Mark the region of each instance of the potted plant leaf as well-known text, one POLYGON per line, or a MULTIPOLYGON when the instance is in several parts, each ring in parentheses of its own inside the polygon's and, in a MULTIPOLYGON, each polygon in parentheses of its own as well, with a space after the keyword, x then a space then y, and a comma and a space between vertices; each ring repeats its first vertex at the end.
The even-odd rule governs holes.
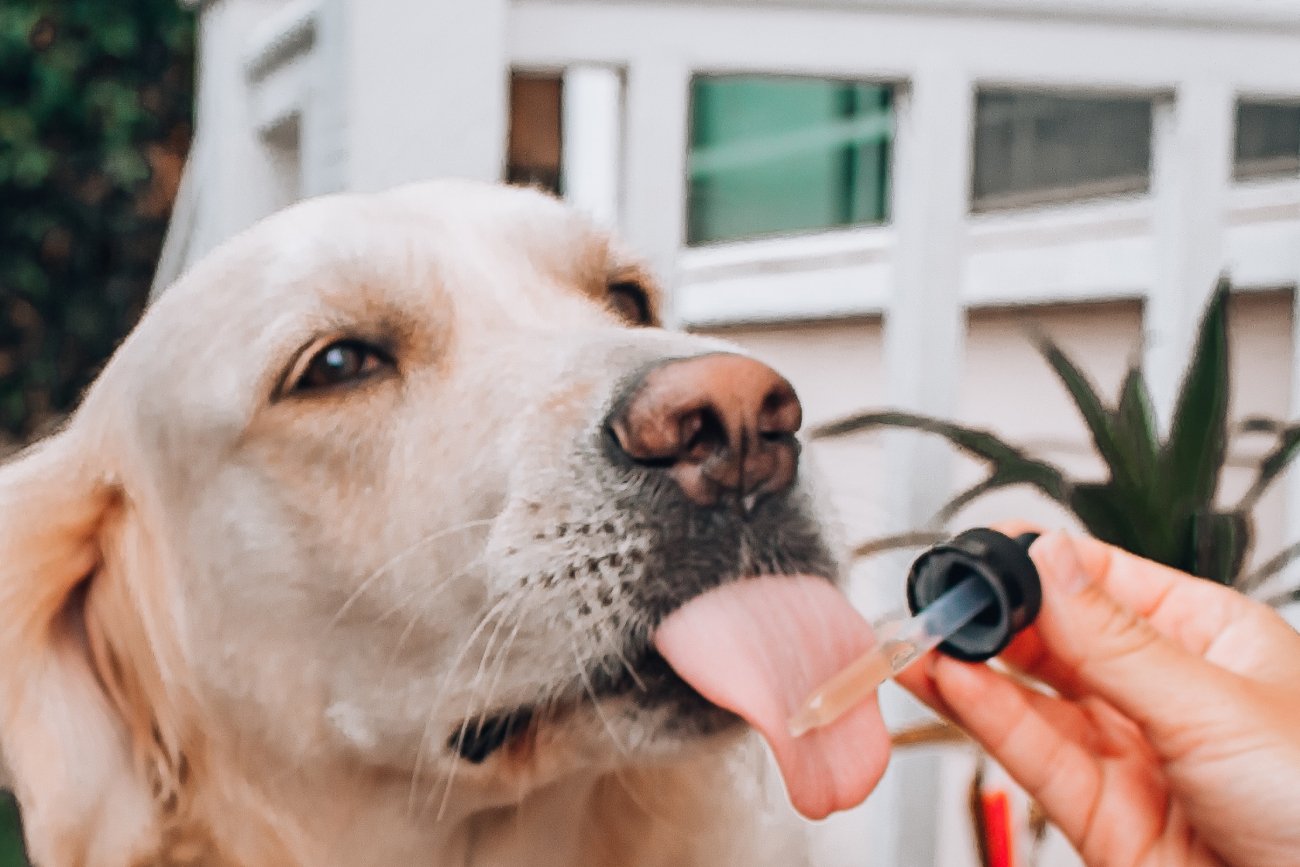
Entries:
MULTIPOLYGON (((1273 441, 1246 493, 1232 505, 1222 506, 1217 500, 1231 433, 1228 416, 1230 395, 1228 320, 1229 283, 1222 279, 1208 302, 1166 434, 1160 436, 1145 376, 1136 364, 1128 370, 1115 403, 1107 404, 1085 374, 1052 340, 1040 336, 1037 342, 1046 361, 1064 385, 1083 420, 1107 477, 1097 482, 1073 479, 1061 468, 1001 439, 995 433, 924 415, 898 411, 862 412, 819 426, 812 438, 827 439, 887 428, 901 428, 942 436, 959 450, 985 463, 990 470, 983 480, 953 496, 935 516, 934 525, 941 526, 974 500, 997 489, 1028 484, 1070 511, 1091 535, 1144 557, 1249 593, 1258 589, 1300 553, 1300 545, 1293 545, 1249 573, 1244 569, 1254 538, 1253 508, 1300 452, 1300 425, 1254 417, 1237 428, 1240 434, 1269 436, 1273 441)), ((863 557, 890 548, 923 544, 946 535, 929 530, 869 541, 855 552, 863 557)), ((1267 599, 1274 606, 1300 598, 1300 591, 1294 590, 1267 599)))
MULTIPOLYGON (((1113 403, 1103 399, 1082 369, 1053 341, 1041 335, 1036 339, 1043 357, 1060 380, 1080 414, 1106 474, 1102 481, 1082 481, 992 432, 925 415, 899 411, 862 412, 825 424, 813 431, 813 439, 831 439, 894 427, 941 436, 957 449, 988 466, 986 478, 948 499, 928 528, 862 543, 854 553, 862 558, 887 550, 933 544, 950 535, 939 529, 966 506, 990 492, 1015 485, 1028 485, 1067 509, 1091 535, 1136 554, 1249 594, 1260 590, 1300 554, 1300 543, 1291 545, 1250 572, 1245 568, 1255 535, 1253 509, 1300 452, 1300 425, 1267 418, 1248 418, 1234 433, 1271 439, 1246 493, 1229 506, 1220 503, 1220 486, 1231 436, 1228 316, 1230 285, 1225 278, 1218 283, 1204 312, 1166 434, 1160 434, 1145 376, 1138 365, 1131 366, 1113 403)), ((971 821, 981 863, 988 867, 994 863, 984 788, 985 756, 979 755, 969 797, 971 821)), ((933 722, 895 733, 895 746, 952 744, 963 740, 962 734, 945 722, 933 722)), ((1031 804, 1028 826, 1034 847, 1043 841, 1047 824, 1031 804)), ((1300 586, 1268 595, 1263 601, 1274 606, 1300 601, 1300 586)))

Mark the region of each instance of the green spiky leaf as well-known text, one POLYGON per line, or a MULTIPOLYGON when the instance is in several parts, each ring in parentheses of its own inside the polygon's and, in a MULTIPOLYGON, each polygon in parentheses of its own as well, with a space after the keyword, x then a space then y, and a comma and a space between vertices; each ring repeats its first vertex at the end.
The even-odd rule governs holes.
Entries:
POLYGON ((1300 556, 1300 541, 1289 546, 1271 558, 1247 576, 1236 582, 1236 586, 1241 592, 1251 594, 1262 586, 1270 579, 1281 572, 1300 556))
POLYGON ((1191 546, 1195 559, 1194 563, 1185 571, 1231 587, 1245 560, 1251 542, 1249 524, 1246 513, 1239 511, 1224 512, 1207 512, 1196 515, 1193 521, 1193 535, 1191 546))
POLYGON ((1086 483, 1073 485, 1067 505, 1090 534, 1101 540, 1128 550, 1141 556, 1157 559, 1155 551, 1150 550, 1151 539, 1142 534, 1133 521, 1126 500, 1114 485, 1103 483, 1086 483))
POLYGON ((1284 421, 1266 417, 1252 416, 1241 420, 1237 426, 1237 432, 1244 435, 1255 434, 1266 434, 1279 435, 1288 427, 1284 421))
POLYGON ((1097 451, 1109 468, 1114 478, 1128 482, 1132 480, 1132 470, 1117 437, 1115 418, 1105 405, 1087 376, 1055 343, 1042 336, 1039 340, 1039 348, 1045 359, 1066 388, 1088 429, 1097 451))
POLYGON ((941 508, 934 519, 936 523, 945 524, 970 503, 995 490, 1024 482, 1006 474, 1000 475, 996 473, 951 497, 941 508))
POLYGON ((1169 436, 1162 450, 1160 463, 1161 499, 1176 513, 1194 513, 1212 510, 1220 472, 1225 460, 1229 390, 1228 303, 1230 287, 1226 280, 1221 280, 1213 293, 1201 323, 1189 366, 1183 380, 1170 422, 1169 436))
POLYGON ((853 553, 854 558, 864 558, 895 550, 927 547, 940 543, 949 537, 948 533, 936 531, 917 531, 876 538, 861 544, 854 548, 853 553))
POLYGON ((1240 501, 1239 508, 1246 509, 1253 508, 1271 485, 1300 454, 1300 425, 1293 425, 1283 429, 1278 435, 1278 441, 1274 448, 1261 462, 1257 476, 1251 487, 1240 501))
POLYGON ((969 503, 996 489, 1019 484, 1031 485, 1071 509, 1092 535, 1139 555, 1215 581, 1244 588, 1252 581, 1262 581, 1300 554, 1300 545, 1281 554, 1248 579, 1238 578, 1253 541, 1249 509, 1300 453, 1300 424, 1290 426, 1268 419, 1251 418, 1238 426, 1241 433, 1274 435, 1278 443, 1261 464, 1259 475, 1237 510, 1218 511, 1214 502, 1227 451, 1229 390, 1228 285, 1224 280, 1215 289, 1200 324, 1190 360, 1177 397, 1167 440, 1161 443, 1147 383, 1138 368, 1128 370, 1115 408, 1111 411, 1084 374, 1059 347, 1044 338, 1040 343, 1044 356, 1075 402, 1099 454, 1110 470, 1107 481, 1081 484, 1066 477, 1062 471, 987 432, 916 414, 893 412, 865 413, 822 427, 815 436, 834 436, 885 427, 919 430, 942 436, 960 450, 989 464, 988 477, 952 498, 938 516, 945 521, 969 503))
POLYGON ((1272 596, 1263 600, 1264 604, 1274 608, 1280 608, 1300 602, 1300 586, 1272 596))
POLYGON ((1062 503, 1067 500, 1069 487, 1063 472, 1053 465, 1033 458, 1022 450, 1006 443, 991 432, 972 428, 918 414, 896 411, 858 414, 820 426, 812 431, 812 438, 830 438, 884 428, 899 428, 931 433, 947 439, 954 447, 992 466, 990 478, 1015 479, 1005 484, 1027 484, 1037 488, 1046 495, 1062 503))
POLYGON ((997 468, 989 477, 957 494, 947 501, 935 516, 935 522, 942 524, 949 521, 968 505, 987 494, 999 489, 1021 485, 1032 486, 1050 498, 1064 505, 1068 504, 1069 485, 1053 483, 1049 486, 1045 486, 1036 466, 1026 472, 1024 466, 1018 463, 1009 463, 997 468))
POLYGON ((1116 418, 1116 437, 1126 455, 1131 468, 1135 470, 1137 475, 1145 480, 1153 477, 1158 468, 1160 441, 1152 402, 1145 379, 1140 369, 1134 365, 1128 372, 1123 383, 1116 418))
MULTIPOLYGON (((883 428, 899 428, 926 432, 942 436, 959 449, 977 458, 996 464, 1021 460, 1039 463, 1028 458, 1024 451, 1008 444, 991 432, 968 427, 921 414, 899 411, 884 411, 857 414, 822 425, 812 430, 810 436, 815 439, 831 438, 883 428)), ((1048 465, 1041 465, 1051 470, 1056 470, 1048 465)))
POLYGON ((1161 445, 1153 405, 1145 378, 1139 367, 1134 366, 1129 369, 1122 384, 1118 406, 1114 416, 1115 443, 1125 467, 1125 473, 1113 473, 1112 478, 1115 494, 1133 526, 1140 528, 1147 547, 1146 555, 1160 559, 1176 556, 1182 535, 1178 527, 1179 516, 1173 514, 1159 498, 1161 445))

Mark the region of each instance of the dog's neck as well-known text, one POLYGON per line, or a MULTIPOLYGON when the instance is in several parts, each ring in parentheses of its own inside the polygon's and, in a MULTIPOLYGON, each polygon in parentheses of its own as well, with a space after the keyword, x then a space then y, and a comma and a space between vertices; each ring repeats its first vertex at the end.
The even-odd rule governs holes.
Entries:
POLYGON ((425 811, 412 804, 410 783, 379 775, 294 773, 281 778, 294 780, 272 793, 237 781, 225 781, 199 798, 191 833, 181 829, 170 835, 174 851, 205 851, 201 859, 190 862, 173 856, 148 863, 220 865, 226 867, 365 867, 396 864, 426 864, 435 867, 506 867, 513 865, 626 865, 630 867, 801 864, 802 835, 761 807, 758 787, 751 781, 742 795, 726 756, 711 755, 678 764, 615 772, 574 774, 530 793, 515 803, 473 810, 471 790, 455 796, 439 819, 437 803, 425 811))

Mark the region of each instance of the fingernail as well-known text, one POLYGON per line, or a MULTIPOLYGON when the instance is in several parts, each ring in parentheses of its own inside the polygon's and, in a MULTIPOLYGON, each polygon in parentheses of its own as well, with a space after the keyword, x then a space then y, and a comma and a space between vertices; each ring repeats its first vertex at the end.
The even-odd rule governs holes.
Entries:
POLYGON ((1071 539, 1062 531, 1055 531, 1038 539, 1031 548, 1031 554, 1040 572, 1040 576, 1044 582, 1052 584, 1067 595, 1072 596, 1086 588, 1091 582, 1080 562, 1071 539))

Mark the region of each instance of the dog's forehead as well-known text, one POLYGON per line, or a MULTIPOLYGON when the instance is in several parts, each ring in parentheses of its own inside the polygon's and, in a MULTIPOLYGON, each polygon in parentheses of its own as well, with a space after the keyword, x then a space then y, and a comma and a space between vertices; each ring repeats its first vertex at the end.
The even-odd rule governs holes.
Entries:
POLYGON ((440 277, 444 283, 518 276, 521 269, 568 281, 602 278, 611 254, 607 237, 555 199, 534 190, 462 181, 445 180, 408 186, 378 194, 323 197, 297 205, 264 222, 261 253, 247 257, 261 264, 260 284, 272 294, 302 299, 301 285, 309 281, 325 288, 342 283, 352 291, 356 282, 377 283, 396 292, 429 276, 440 277))
POLYGON ((285 363, 286 354, 317 336, 387 319, 411 328, 477 324, 490 319, 496 331, 509 319, 534 324, 554 318, 571 326, 597 309, 583 298, 601 294, 612 263, 607 238, 559 202, 535 191, 458 181, 438 181, 376 194, 326 196, 302 203, 270 217, 217 249, 162 295, 110 367, 131 375, 106 377, 135 383, 141 403, 193 404, 205 414, 229 412, 232 423, 246 413, 257 392, 249 388, 285 363))
POLYGON ((250 322, 257 325, 253 339, 274 339, 276 330, 296 317, 354 313, 382 304, 414 316, 430 310, 430 291, 457 290, 484 305, 494 300, 510 305, 525 301, 522 294, 577 288, 582 294, 595 294, 616 265, 607 237, 557 201, 535 191, 461 181, 439 181, 409 186, 378 194, 324 196, 301 203, 268 218, 216 250, 164 294, 150 314, 153 319, 168 319, 171 332, 192 330, 196 339, 220 338, 220 329, 250 322))

